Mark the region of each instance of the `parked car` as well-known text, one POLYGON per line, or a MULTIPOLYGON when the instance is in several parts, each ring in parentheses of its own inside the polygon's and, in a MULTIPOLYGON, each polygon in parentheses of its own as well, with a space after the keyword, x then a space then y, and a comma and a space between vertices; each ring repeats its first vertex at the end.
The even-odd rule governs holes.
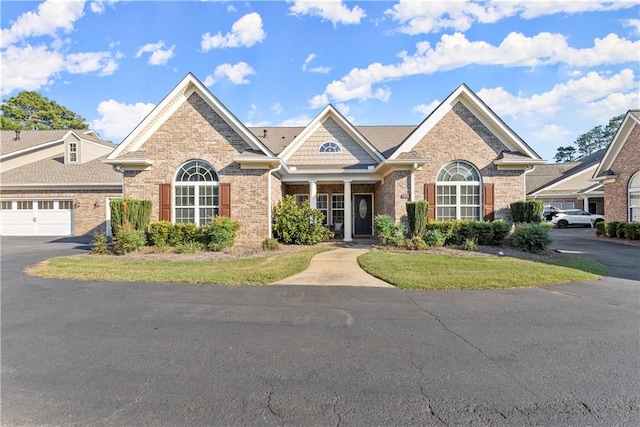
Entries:
POLYGON ((552 221, 554 215, 561 211, 555 208, 551 207, 545 207, 544 212, 543 210, 542 217, 543 221, 552 221))
POLYGON ((559 211, 552 214, 552 223, 559 228, 565 228, 569 226, 584 226, 593 227, 596 223, 604 221, 604 216, 597 214, 591 214, 583 210, 567 210, 565 211, 559 211))

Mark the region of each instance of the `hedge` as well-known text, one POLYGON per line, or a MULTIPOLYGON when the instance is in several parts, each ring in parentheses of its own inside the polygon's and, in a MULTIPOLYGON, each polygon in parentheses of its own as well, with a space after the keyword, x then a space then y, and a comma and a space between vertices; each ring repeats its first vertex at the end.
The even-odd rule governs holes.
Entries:
POLYGON ((116 199, 110 200, 111 224, 114 235, 125 224, 130 224, 134 230, 141 231, 145 231, 150 222, 152 204, 151 200, 127 199, 116 199))
POLYGON ((489 245, 498 246, 502 245, 510 230, 510 224, 499 220, 489 222, 477 221, 434 221, 427 223, 423 239, 427 240, 431 240, 432 236, 427 236, 426 233, 433 230, 437 230, 445 237, 445 245, 462 245, 468 240, 476 241, 478 245, 489 245))
POLYGON ((534 200, 529 200, 527 201, 518 201, 511 204, 510 206, 512 218, 514 223, 540 223, 542 219, 542 214, 544 209, 544 205, 542 201, 534 200))

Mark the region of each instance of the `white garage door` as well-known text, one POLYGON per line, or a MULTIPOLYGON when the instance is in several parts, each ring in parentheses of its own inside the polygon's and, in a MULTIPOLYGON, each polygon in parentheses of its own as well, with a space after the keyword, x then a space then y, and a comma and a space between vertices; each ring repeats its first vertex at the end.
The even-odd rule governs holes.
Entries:
POLYGON ((0 235, 7 236, 28 236, 32 235, 49 236, 68 236, 73 234, 73 202, 70 200, 5 200, 0 202, 0 235))

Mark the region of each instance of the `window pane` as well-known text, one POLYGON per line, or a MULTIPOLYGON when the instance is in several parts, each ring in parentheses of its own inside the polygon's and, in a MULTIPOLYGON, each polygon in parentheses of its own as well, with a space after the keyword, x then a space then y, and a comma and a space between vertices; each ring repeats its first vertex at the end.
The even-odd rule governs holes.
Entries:
POLYGON ((307 194, 297 194, 293 197, 295 197, 295 200, 296 204, 301 205, 306 201, 310 200, 309 199, 309 195, 307 194))
POLYGON ((479 220, 479 208, 477 207, 461 207, 460 210, 460 219, 465 220, 479 220))
POLYGON ((195 206, 195 187, 177 186, 175 188, 175 205, 180 207, 185 206, 195 206))
POLYGON ((73 209, 73 206, 72 201, 68 200, 63 200, 58 202, 58 209, 61 210, 69 210, 73 209))
POLYGON ((202 226, 209 224, 214 217, 218 215, 218 209, 216 208, 209 208, 211 207, 204 208, 200 207, 202 208, 199 208, 199 225, 202 226))
POLYGON ((456 218, 456 208, 454 207, 448 207, 438 206, 437 209, 437 219, 440 220, 455 220, 456 218))
POLYGON ((0 204, 0 209, 3 210, 12 210, 12 201, 1 201, 0 204))
POLYGON ((17 201, 17 209, 20 210, 32 210, 33 208, 33 202, 31 201, 17 201))
POLYGON ((176 223, 194 223, 195 221, 195 209, 193 208, 176 208, 176 223))

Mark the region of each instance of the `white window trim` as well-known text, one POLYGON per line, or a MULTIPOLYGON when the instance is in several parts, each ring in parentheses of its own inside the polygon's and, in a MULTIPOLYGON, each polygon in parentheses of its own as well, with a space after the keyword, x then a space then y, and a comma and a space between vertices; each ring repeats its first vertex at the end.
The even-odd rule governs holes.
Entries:
MULTIPOLYGON (((627 204, 628 208, 627 210, 628 222, 634 222, 633 214, 636 209, 640 212, 640 206, 631 206, 631 194, 640 194, 640 171, 639 171, 632 175, 628 185, 627 194, 627 204), (638 178, 638 187, 632 187, 633 181, 638 178)), ((640 214, 637 216, 640 217, 640 214)))
MULTIPOLYGON (((476 221, 481 221, 482 219, 483 193, 482 195, 482 181, 442 181, 436 180, 436 205, 435 212, 436 220, 440 220, 438 213, 438 207, 455 207, 456 212, 456 216, 455 220, 462 220, 461 215, 461 208, 465 208, 472 207, 477 209, 477 217, 476 221), (456 186, 456 193, 455 197, 456 201, 456 205, 446 204, 441 204, 437 203, 438 193, 438 186, 456 186), (461 204, 461 186, 471 186, 478 187, 479 193, 479 204, 477 205, 461 204)), ((482 178, 479 171, 472 163, 462 160, 456 160, 443 165, 436 176, 439 177, 443 169, 455 162, 464 163, 468 165, 474 169, 480 179, 482 178)))
POLYGON ((219 179, 218 173, 217 172, 211 163, 201 159, 191 159, 178 167, 174 175, 171 191, 172 219, 173 224, 177 223, 177 209, 193 209, 194 211, 193 223, 200 227, 200 208, 210 208, 214 209, 214 216, 219 215, 220 209, 220 181, 178 181, 177 179, 184 166, 193 161, 203 162, 209 165, 215 176, 219 179), (176 187, 194 187, 194 206, 178 206, 176 202, 176 187), (200 206, 200 187, 218 187, 218 204, 209 206, 200 206))
POLYGON ((316 195, 316 209, 320 210, 321 212, 325 213, 325 221, 324 225, 327 225, 331 223, 330 220, 330 208, 331 201, 328 193, 320 193, 316 195), (326 209, 322 209, 318 207, 318 202, 321 196, 325 196, 327 200, 325 201, 327 202, 326 209))
MULTIPOLYGON (((331 212, 331 220, 330 224, 334 226, 335 226, 334 214, 334 210, 337 211, 342 211, 343 215, 343 222, 347 219, 345 217, 345 206, 344 193, 332 193, 329 202, 329 208, 331 212), (343 200, 343 207, 341 208, 334 209, 333 206, 333 200, 334 196, 342 196, 343 200)), ((343 223, 343 227, 344 227, 344 223, 343 223)))
POLYGON ((318 149, 318 153, 323 154, 337 154, 342 153, 342 148, 340 144, 338 142, 334 141, 327 141, 323 143, 322 143, 318 149), (335 150, 333 151, 326 151, 325 147, 329 147, 327 146, 331 146, 335 148, 335 150))
POLYGON ((79 159, 79 144, 75 141, 70 141, 67 146, 68 148, 68 161, 71 163, 78 163, 79 159), (76 159, 72 159, 72 154, 74 154, 76 159), (72 150, 72 145, 76 149, 72 150))

